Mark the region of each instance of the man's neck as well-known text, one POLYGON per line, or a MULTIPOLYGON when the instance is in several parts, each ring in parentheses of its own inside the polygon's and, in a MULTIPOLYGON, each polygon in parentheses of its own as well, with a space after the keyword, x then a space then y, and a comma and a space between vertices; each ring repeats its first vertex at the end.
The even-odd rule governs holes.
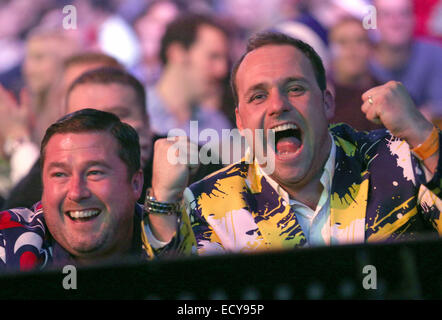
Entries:
POLYGON ((187 88, 187 84, 183 83, 182 77, 179 71, 173 68, 165 68, 163 73, 156 86, 157 93, 161 98, 167 111, 172 112, 179 122, 184 122, 189 121, 191 114, 192 99, 187 88))
POLYGON ((304 204, 313 210, 315 210, 319 201, 319 200, 324 188, 320 181, 320 179, 322 172, 316 180, 316 178, 307 185, 301 188, 290 186, 286 187, 282 186, 288 193, 291 199, 298 201, 304 204))

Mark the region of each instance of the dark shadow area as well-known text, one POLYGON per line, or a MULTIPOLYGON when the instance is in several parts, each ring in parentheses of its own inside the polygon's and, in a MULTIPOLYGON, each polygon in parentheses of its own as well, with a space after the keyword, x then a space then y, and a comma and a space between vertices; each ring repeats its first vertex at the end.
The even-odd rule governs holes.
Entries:
POLYGON ((0 298, 5 299, 127 299, 190 300, 195 299, 206 300, 303 299, 442 299, 442 240, 427 239, 422 241, 387 244, 374 244, 339 246, 324 248, 307 248, 287 251, 252 254, 239 254, 181 259, 172 259, 142 263, 124 262, 120 265, 77 270, 77 289, 63 289, 63 279, 68 275, 58 271, 51 271, 4 275, 0 277, 0 298), (372 288, 364 289, 364 281, 372 288), (375 270, 370 267, 364 272, 364 266, 374 266, 375 270))

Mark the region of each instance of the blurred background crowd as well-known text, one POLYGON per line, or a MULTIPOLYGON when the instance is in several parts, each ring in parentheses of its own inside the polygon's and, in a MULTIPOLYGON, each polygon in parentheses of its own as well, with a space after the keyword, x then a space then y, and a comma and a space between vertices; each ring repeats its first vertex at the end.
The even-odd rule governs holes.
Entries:
POLYGON ((362 93, 374 86, 393 80, 402 81, 418 107, 435 124, 440 125, 442 116, 442 1, 438 0, 162 0, 0 0, 0 204, 27 173, 38 158, 38 147, 46 128, 64 113, 64 95, 72 81, 85 71, 98 66, 108 65, 122 67, 136 77, 145 87, 147 94, 147 110, 153 135, 165 136, 172 127, 189 131, 189 120, 199 120, 199 129, 212 128, 218 131, 235 127, 234 103, 229 84, 229 72, 232 65, 244 51, 246 40, 254 32, 277 29, 312 45, 322 58, 327 71, 328 85, 336 98, 335 122, 345 122, 360 130, 372 130, 380 127, 367 121, 360 110, 362 93), (206 27, 197 31, 197 39, 184 39, 201 20, 206 27), (172 44, 177 39, 189 46, 186 50, 172 44), (97 51, 115 59, 105 61, 102 56, 93 56, 97 51), (370 16, 370 6, 376 7, 376 15, 370 16), (15 148, 19 142, 20 153, 15 148))

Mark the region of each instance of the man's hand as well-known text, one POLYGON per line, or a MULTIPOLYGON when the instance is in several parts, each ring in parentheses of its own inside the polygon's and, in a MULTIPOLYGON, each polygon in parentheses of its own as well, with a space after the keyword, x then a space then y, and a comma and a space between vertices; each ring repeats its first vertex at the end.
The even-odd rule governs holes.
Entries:
POLYGON ((395 136, 403 139, 407 141, 409 145, 413 148, 425 141, 430 134, 433 128, 432 123, 428 121, 416 107, 405 88, 400 82, 390 81, 383 85, 375 87, 365 92, 362 96, 363 104, 361 109, 366 115, 367 119, 378 124, 381 123, 395 136))
MULTIPOLYGON (((405 88, 401 83, 394 81, 390 81, 383 85, 375 87, 365 92, 362 96, 363 104, 361 109, 366 115, 367 119, 378 124, 381 123, 389 130, 391 134, 406 141, 410 146, 410 148, 414 148, 425 141, 429 137, 434 126, 431 122, 427 120, 417 108, 405 88)), ((432 172, 435 170, 439 153, 438 151, 432 156, 424 161, 425 166, 432 172)))
MULTIPOLYGON (((153 166, 152 187, 155 199, 161 202, 175 202, 181 200, 183 192, 188 185, 190 173, 198 168, 198 164, 192 164, 190 160, 190 152, 198 153, 198 146, 188 141, 188 137, 174 137, 176 138, 160 139, 155 142, 154 149, 154 159, 153 166)), ((149 221, 151 229, 156 239, 165 242, 170 242, 176 231, 178 226, 176 215, 171 215, 149 214, 149 221)))
POLYGON ((190 171, 198 169, 198 163, 192 162, 191 154, 198 155, 198 148, 196 144, 190 142, 187 137, 176 137, 160 139, 155 142, 154 149, 153 175, 152 180, 152 188, 157 200, 163 202, 174 202, 180 200, 184 190, 188 185, 189 181, 190 171))

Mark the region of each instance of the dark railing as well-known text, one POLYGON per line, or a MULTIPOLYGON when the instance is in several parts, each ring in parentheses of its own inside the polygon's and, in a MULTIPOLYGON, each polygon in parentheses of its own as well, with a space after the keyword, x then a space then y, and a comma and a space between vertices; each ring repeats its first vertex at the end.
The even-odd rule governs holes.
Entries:
POLYGON ((0 276, 0 299, 151 299, 170 300, 191 299, 205 300, 232 299, 236 300, 275 299, 442 299, 442 240, 427 240, 423 241, 386 244, 374 244, 341 246, 322 248, 306 248, 288 251, 253 254, 239 254, 166 260, 106 267, 78 269, 76 276, 76 289, 65 289, 63 282, 67 275, 59 271, 13 274, 0 276))

